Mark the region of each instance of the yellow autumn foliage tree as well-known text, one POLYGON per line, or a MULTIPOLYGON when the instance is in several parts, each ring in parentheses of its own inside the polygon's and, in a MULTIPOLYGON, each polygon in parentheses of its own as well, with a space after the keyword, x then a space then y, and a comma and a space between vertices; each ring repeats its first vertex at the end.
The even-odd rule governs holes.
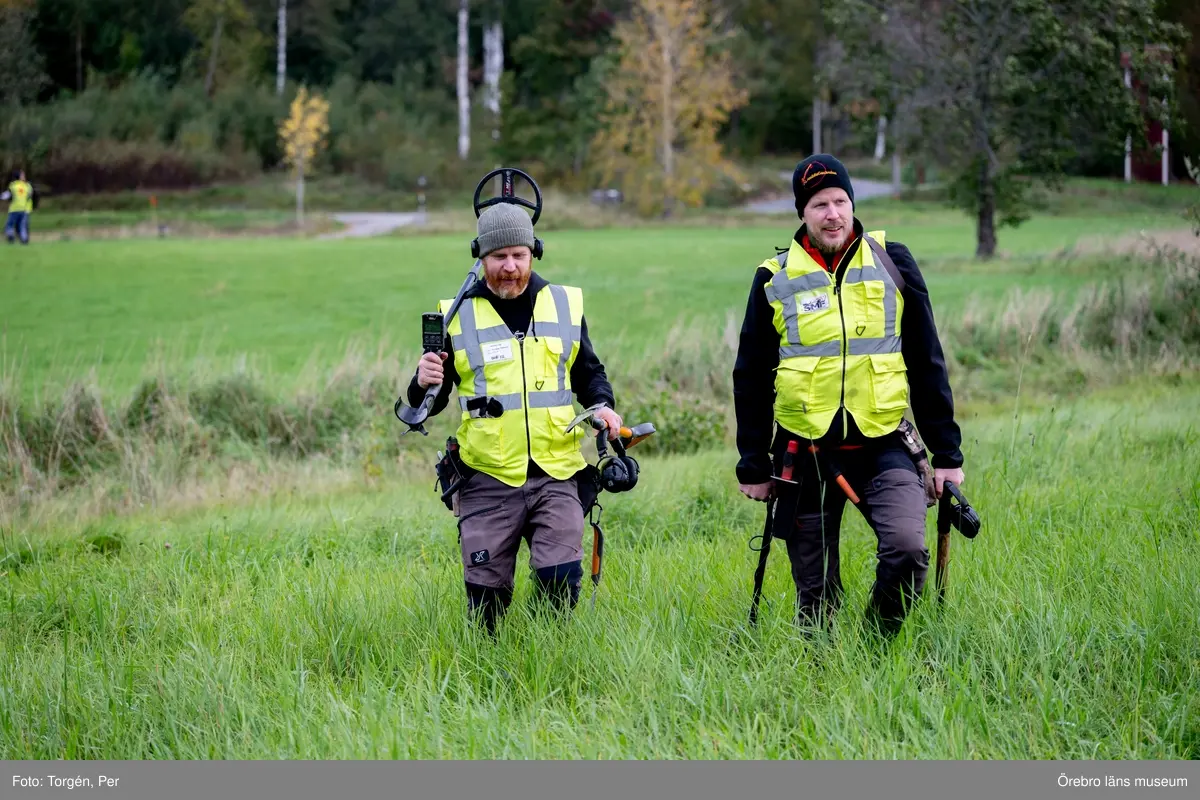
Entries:
POLYGON ((642 214, 671 214, 681 205, 697 208, 721 175, 741 181, 739 171, 726 159, 716 135, 730 113, 748 102, 748 93, 736 85, 731 54, 720 48, 725 36, 703 0, 635 0, 631 17, 614 28, 620 62, 605 84, 607 98, 601 129, 592 143, 604 184, 616 181, 642 214))
POLYGON ((305 87, 301 87, 291 105, 289 117, 282 123, 279 133, 284 149, 285 162, 294 168, 297 181, 297 223, 303 227, 304 184, 306 167, 311 164, 318 150, 326 145, 326 138, 329 131, 328 117, 329 103, 318 94, 310 95, 305 87))

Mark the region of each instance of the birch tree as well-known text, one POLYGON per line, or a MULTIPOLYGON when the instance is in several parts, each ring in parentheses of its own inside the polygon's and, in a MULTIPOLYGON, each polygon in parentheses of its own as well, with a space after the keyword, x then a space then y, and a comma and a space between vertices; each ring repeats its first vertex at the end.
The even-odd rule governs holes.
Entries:
POLYGON ((276 88, 277 95, 282 96, 284 91, 286 76, 287 30, 287 0, 279 0, 278 5, 277 28, 276 88))
POLYGON ((720 20, 714 19, 701 0, 636 0, 630 19, 615 26, 619 64, 606 82, 607 103, 595 145, 603 182, 618 180, 643 214, 671 215, 681 206, 700 206, 708 190, 722 174, 736 180, 740 177, 723 153, 716 134, 731 112, 747 103, 747 93, 736 83, 729 52, 721 48, 727 39, 720 20))
POLYGON ((319 95, 310 95, 305 87, 301 87, 291 105, 290 114, 280 128, 280 137, 284 146, 285 162, 293 166, 296 175, 297 223, 302 229, 304 224, 304 197, 306 170, 311 164, 318 150, 325 146, 329 129, 328 119, 329 103, 319 95))
POLYGON ((500 82, 504 67, 503 38, 502 22, 496 18, 484 30, 483 38, 484 52, 484 106, 491 115, 494 140, 499 137, 499 120, 501 105, 500 82))
POLYGON ((458 151, 460 158, 465 161, 468 157, 470 146, 470 102, 468 78, 469 58, 468 40, 469 0, 460 0, 457 20, 458 24, 457 77, 457 95, 459 118, 459 128, 458 151))

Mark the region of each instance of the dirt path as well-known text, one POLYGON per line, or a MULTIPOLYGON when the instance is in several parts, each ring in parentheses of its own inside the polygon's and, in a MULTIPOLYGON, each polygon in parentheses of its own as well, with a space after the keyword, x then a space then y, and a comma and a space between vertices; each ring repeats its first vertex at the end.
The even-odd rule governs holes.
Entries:
MULTIPOLYGON (((791 171, 780 172, 780 176, 785 182, 785 186, 789 187, 789 192, 776 198, 756 201, 745 205, 744 209, 751 212, 767 214, 774 214, 795 213, 795 202, 790 190, 790 184, 792 177, 791 171)), ((891 184, 867 179, 852 179, 856 201, 890 195, 892 190, 891 184)))
POLYGON ((398 228, 410 225, 421 225, 424 220, 424 215, 420 213, 358 212, 352 213, 336 213, 332 215, 334 219, 347 226, 343 230, 325 235, 319 238, 326 239, 371 237, 386 234, 398 228))

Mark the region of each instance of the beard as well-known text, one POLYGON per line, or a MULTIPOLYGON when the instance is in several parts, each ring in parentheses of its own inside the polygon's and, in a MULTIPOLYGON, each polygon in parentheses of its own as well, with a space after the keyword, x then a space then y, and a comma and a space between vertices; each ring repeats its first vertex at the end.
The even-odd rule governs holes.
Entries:
POLYGON ((523 275, 511 280, 505 280, 497 276, 487 275, 485 279, 489 290, 498 297, 502 299, 513 299, 523 294, 529 283, 531 276, 531 271, 526 271, 523 275))
POLYGON ((840 233, 837 241, 833 241, 826 237, 826 235, 818 229, 810 232, 810 240, 821 253, 828 256, 833 256, 837 254, 849 239, 849 234, 848 230, 844 228, 840 233))

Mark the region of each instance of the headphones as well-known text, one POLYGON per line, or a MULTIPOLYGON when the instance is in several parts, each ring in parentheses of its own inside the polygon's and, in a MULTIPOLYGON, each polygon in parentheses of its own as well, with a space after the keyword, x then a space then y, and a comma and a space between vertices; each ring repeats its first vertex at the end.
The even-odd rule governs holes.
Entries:
MULTIPOLYGON (((481 215, 482 209, 501 202, 525 207, 534 211, 530 223, 535 226, 542 212, 543 200, 540 188, 534 180, 524 171, 514 168, 498 168, 490 172, 479 182, 474 193, 473 206, 477 218, 481 215), (486 201, 480 202, 480 195, 486 184, 497 176, 501 176, 501 194, 486 201), (514 180, 517 177, 523 178, 533 189, 535 196, 535 202, 531 202, 517 195, 514 188, 514 180)), ((540 260, 544 252, 544 243, 535 235, 531 252, 533 257, 540 260)), ((477 238, 471 241, 471 256, 477 260, 481 257, 479 242, 477 238)))
MULTIPOLYGON (((534 244, 531 250, 532 256, 536 259, 541 259, 544 252, 544 245, 541 239, 535 236, 534 239, 534 244)), ((477 238, 472 240, 471 245, 471 254, 473 258, 478 259, 481 257, 480 250, 480 246, 477 238)))
MULTIPOLYGON (((613 442, 620 454, 603 456, 598 463, 597 467, 600 473, 600 479, 603 489, 611 493, 619 493, 632 490, 637 484, 640 470, 638 462, 627 454, 619 438, 613 442)), ((601 436, 605 435, 602 431, 601 436)))

